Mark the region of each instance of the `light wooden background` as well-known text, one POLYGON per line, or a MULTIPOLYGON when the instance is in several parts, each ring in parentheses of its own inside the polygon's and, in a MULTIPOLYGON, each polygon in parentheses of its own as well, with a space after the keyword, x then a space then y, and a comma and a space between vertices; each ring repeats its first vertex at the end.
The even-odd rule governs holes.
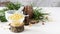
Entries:
MULTIPOLYGON (((19 2, 23 4, 23 5, 27 5, 33 3, 35 7, 36 6, 45 7, 60 7, 60 0, 7 0, 7 1, 16 2, 18 1, 19 2)), ((6 0, 0 0, 0 2, 4 2, 3 1, 5 2, 6 0)))

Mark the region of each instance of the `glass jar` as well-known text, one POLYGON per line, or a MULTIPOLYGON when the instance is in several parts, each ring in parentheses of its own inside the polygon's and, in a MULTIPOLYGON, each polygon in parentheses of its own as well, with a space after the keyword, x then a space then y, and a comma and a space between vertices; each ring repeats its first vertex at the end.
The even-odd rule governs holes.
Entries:
POLYGON ((15 13, 16 12, 16 10, 10 10, 5 12, 5 16, 8 21, 10 25, 10 28, 9 28, 12 32, 21 32, 24 31, 24 23, 23 22, 25 18, 25 15, 23 13, 20 12, 20 13, 15 13), (18 18, 18 19, 17 18, 18 18), (16 19, 17 19, 17 20, 16 19))

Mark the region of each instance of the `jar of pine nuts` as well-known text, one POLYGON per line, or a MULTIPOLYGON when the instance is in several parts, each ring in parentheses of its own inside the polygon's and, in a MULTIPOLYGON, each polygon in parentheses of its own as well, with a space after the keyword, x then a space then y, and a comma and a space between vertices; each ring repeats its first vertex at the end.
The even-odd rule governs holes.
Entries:
MULTIPOLYGON (((24 23, 23 22, 25 18, 25 15, 24 14, 20 12, 21 13, 17 12, 15 11, 17 10, 10 10, 5 12, 5 16, 8 21, 10 25, 10 28, 9 29, 13 32, 20 32, 24 31, 24 23)), ((23 11, 22 10, 22 12, 23 12, 23 11)))

